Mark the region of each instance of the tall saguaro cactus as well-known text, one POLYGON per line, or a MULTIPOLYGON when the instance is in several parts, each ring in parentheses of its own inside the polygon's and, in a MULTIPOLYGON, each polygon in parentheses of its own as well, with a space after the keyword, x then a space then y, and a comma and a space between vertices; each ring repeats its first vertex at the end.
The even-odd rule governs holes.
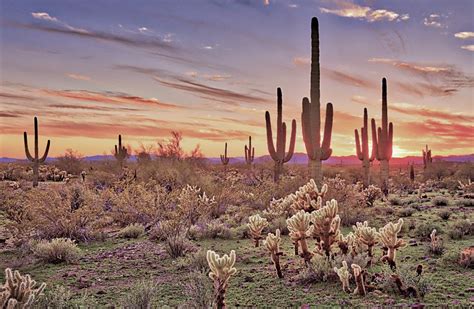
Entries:
POLYGON ((249 136, 249 142, 248 147, 246 144, 244 148, 245 156, 245 161, 250 167, 254 160, 255 150, 253 146, 252 148, 251 137, 251 136, 249 136))
POLYGON ((375 153, 376 150, 373 142, 372 147, 372 151, 369 155, 368 128, 368 115, 367 108, 364 108, 363 126, 361 129, 360 140, 359 138, 359 134, 357 129, 354 130, 356 147, 356 152, 358 159, 362 161, 362 165, 364 172, 364 176, 363 183, 365 188, 369 187, 370 181, 370 164, 374 159, 376 154, 375 153))
POLYGON ((229 161, 229 159, 227 155, 227 143, 225 143, 225 150, 224 155, 220 155, 221 163, 226 167, 228 165, 229 161))
POLYGON ((42 157, 39 159, 39 152, 38 129, 38 124, 37 117, 34 117, 34 135, 35 141, 34 158, 31 154, 28 147, 27 131, 24 132, 24 141, 25 153, 28 160, 32 162, 33 168, 33 187, 38 187, 39 165, 45 162, 49 151, 50 145, 50 140, 48 140, 45 151, 42 157))
POLYGON ((120 168, 123 168, 123 165, 128 156, 127 148, 124 146, 122 146, 122 139, 120 134, 118 137, 119 142, 117 147, 117 145, 115 145, 115 151, 114 156, 117 160, 119 163, 120 168))
POLYGON ((432 161, 431 149, 428 148, 428 146, 427 144, 425 150, 422 149, 423 160, 424 168, 425 169, 431 165, 432 161))
POLYGON ((373 140, 376 150, 375 154, 377 159, 381 164, 380 168, 381 172, 381 188, 385 195, 389 194, 388 193, 389 165, 389 161, 392 157, 393 135, 393 126, 392 122, 388 123, 388 116, 387 93, 387 85, 386 78, 382 78, 382 126, 376 129, 376 121, 372 118, 371 122, 372 128, 373 140))
POLYGON ((319 50, 319 26, 317 17, 313 17, 311 24, 311 49, 312 47, 311 60, 310 91, 311 103, 307 97, 303 98, 302 107, 302 121, 303 139, 305 144, 307 155, 309 159, 309 165, 311 176, 319 187, 321 184, 323 177, 321 161, 326 160, 332 155, 332 149, 330 148, 333 118, 333 108, 332 103, 328 103, 326 107, 326 115, 324 133, 323 139, 321 144, 321 135, 320 131, 321 127, 320 110, 320 73, 319 50))
POLYGON ((284 163, 288 162, 291 158, 294 152, 295 145, 296 131, 296 122, 293 118, 292 123, 290 142, 288 151, 285 155, 286 143, 286 124, 282 120, 282 92, 280 88, 277 88, 277 121, 276 144, 276 149, 273 141, 272 126, 271 127, 270 113, 266 110, 265 117, 266 122, 267 144, 269 153, 271 157, 275 162, 274 169, 274 180, 276 183, 279 179, 284 163))

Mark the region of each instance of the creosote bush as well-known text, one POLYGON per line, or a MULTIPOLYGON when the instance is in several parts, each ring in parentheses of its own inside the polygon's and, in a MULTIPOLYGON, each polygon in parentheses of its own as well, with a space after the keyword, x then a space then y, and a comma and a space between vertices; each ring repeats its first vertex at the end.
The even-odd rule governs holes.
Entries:
POLYGON ((133 239, 139 238, 141 236, 145 233, 145 229, 143 225, 137 223, 133 223, 120 230, 118 236, 122 238, 133 239))
POLYGON ((443 196, 437 196, 432 199, 432 204, 435 206, 447 206, 449 203, 449 199, 443 196))
POLYGON ((37 243, 32 249, 35 256, 45 262, 50 263, 59 263, 63 262, 70 263, 76 262, 81 253, 81 250, 73 240, 66 238, 55 238, 50 241, 46 240, 42 240, 37 243))
POLYGON ((125 295, 121 301, 121 307, 128 309, 145 309, 152 308, 157 298, 156 293, 157 295, 158 284, 150 280, 142 280, 137 282, 130 288, 128 293, 125 295))

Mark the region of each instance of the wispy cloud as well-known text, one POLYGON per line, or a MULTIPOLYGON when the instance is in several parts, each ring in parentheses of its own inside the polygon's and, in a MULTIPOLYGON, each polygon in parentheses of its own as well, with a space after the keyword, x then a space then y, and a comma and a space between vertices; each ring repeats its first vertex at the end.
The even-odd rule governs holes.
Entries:
POLYGON ((64 27, 69 30, 74 31, 85 33, 89 32, 88 31, 84 29, 74 27, 65 22, 62 21, 55 17, 49 15, 49 13, 43 12, 34 12, 30 14, 34 17, 33 18, 50 22, 58 24, 64 27))
POLYGON ((326 68, 322 67, 322 73, 334 80, 343 84, 344 84, 357 87, 366 88, 376 88, 377 86, 374 82, 360 76, 339 71, 326 68))
POLYGON ((85 101, 102 103, 115 104, 142 104, 155 106, 168 109, 180 108, 176 104, 164 103, 154 98, 145 98, 122 93, 110 92, 96 92, 84 90, 58 90, 44 89, 40 91, 47 95, 71 99, 85 101))
POLYGON ((89 81, 92 79, 88 76, 87 76, 79 74, 68 73, 67 75, 66 73, 66 76, 72 79, 84 81, 89 81))
POLYGON ((444 28, 445 26, 442 22, 442 16, 438 14, 430 14, 429 16, 425 17, 423 23, 425 26, 439 28, 444 28))
POLYGON ((333 3, 332 8, 328 8, 320 7, 320 11, 323 13, 332 14, 343 17, 360 19, 365 20, 369 22, 386 21, 404 21, 409 19, 409 14, 401 14, 385 9, 374 9, 368 6, 362 6, 355 3, 349 0, 333 0, 332 3, 333 3))
POLYGON ((55 17, 51 17, 48 13, 44 12, 34 12, 32 13, 31 13, 34 18, 44 20, 55 22, 58 22, 58 19, 55 17))
POLYGON ((417 94, 421 96, 425 95, 432 95, 436 96, 445 95, 450 95, 456 92, 461 88, 469 88, 474 86, 474 78, 461 71, 452 65, 438 64, 428 64, 402 61, 393 59, 381 58, 371 58, 368 62, 390 65, 401 71, 406 73, 413 77, 423 80, 423 82, 408 83, 404 82, 399 82, 398 85, 405 90, 413 94, 417 94))
POLYGON ((461 48, 466 50, 473 51, 474 51, 474 45, 463 45, 465 46, 461 46, 461 48))
POLYGON ((390 109, 401 113, 413 116, 419 116, 432 119, 436 119, 440 121, 466 122, 474 122, 474 115, 462 114, 457 113, 453 113, 447 110, 443 110, 430 108, 425 106, 418 106, 406 103, 394 103, 390 105, 390 109))
POLYGON ((466 39, 470 39, 474 38, 474 32, 459 32, 454 34, 454 36, 457 38, 465 40, 466 39))

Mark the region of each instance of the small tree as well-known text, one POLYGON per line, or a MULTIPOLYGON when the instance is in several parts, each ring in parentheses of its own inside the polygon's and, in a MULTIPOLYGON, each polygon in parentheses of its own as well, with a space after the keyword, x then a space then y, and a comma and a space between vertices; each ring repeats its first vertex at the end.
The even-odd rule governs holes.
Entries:
POLYGON ((83 156, 77 151, 72 149, 67 149, 64 155, 60 156, 57 158, 57 162, 55 164, 60 170, 64 170, 65 171, 69 174, 79 175, 83 169, 82 164, 83 160, 83 156))
POLYGON ((181 142, 183 138, 181 132, 177 131, 172 131, 171 134, 172 135, 170 139, 158 142, 158 148, 156 152, 157 156, 161 158, 180 160, 184 159, 185 153, 181 146, 181 142))

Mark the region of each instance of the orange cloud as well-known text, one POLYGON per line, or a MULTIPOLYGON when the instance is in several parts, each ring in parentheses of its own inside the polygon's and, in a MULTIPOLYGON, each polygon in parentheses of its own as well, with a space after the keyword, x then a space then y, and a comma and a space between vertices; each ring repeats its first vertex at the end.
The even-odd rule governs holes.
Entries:
POLYGON ((448 111, 431 109, 426 107, 421 107, 408 104, 391 104, 390 109, 395 111, 401 113, 409 115, 420 116, 430 118, 436 118, 440 120, 451 121, 455 121, 470 122, 474 121, 474 116, 472 115, 460 114, 452 113, 448 111))

